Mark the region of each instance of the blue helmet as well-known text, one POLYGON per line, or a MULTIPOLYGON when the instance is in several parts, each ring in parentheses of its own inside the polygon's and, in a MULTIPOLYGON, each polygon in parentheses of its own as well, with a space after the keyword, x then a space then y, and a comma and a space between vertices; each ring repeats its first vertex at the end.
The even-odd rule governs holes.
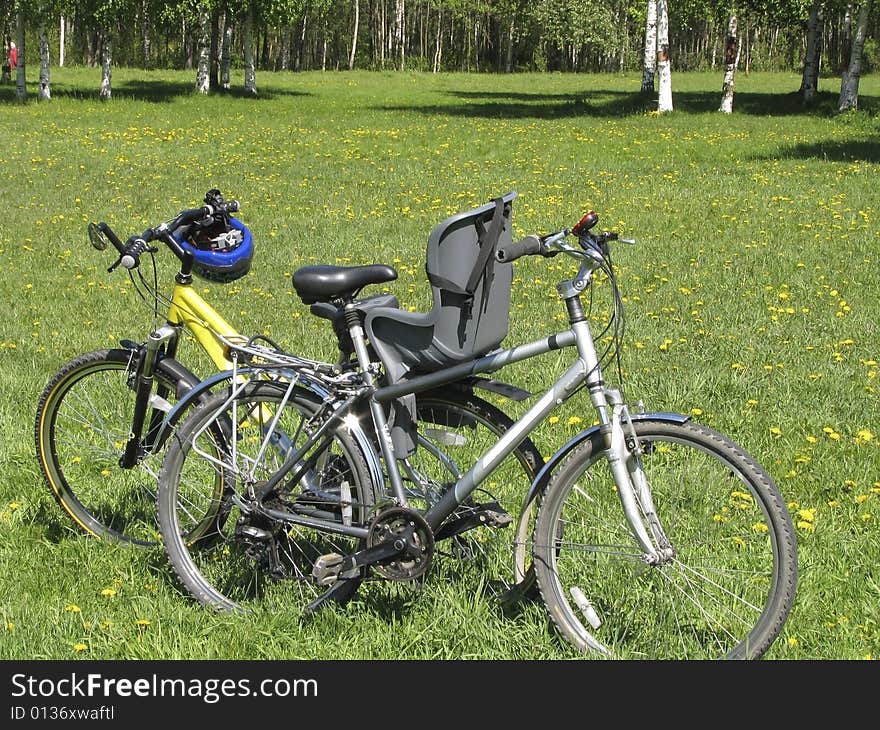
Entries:
POLYGON ((194 255, 193 274, 209 281, 224 283, 234 281, 247 274, 250 269, 254 251, 252 236, 248 227, 236 218, 226 215, 207 226, 192 226, 180 244, 194 255))

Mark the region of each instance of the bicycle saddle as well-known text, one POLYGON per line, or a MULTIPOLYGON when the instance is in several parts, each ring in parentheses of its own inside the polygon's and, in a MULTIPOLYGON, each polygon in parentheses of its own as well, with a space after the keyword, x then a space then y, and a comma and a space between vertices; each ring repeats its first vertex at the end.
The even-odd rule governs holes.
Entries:
POLYGON ((303 267, 293 273, 292 282, 297 294, 305 304, 310 304, 354 297, 366 285, 390 282, 397 279, 398 275, 395 269, 387 265, 376 264, 360 266, 349 266, 315 265, 303 267))

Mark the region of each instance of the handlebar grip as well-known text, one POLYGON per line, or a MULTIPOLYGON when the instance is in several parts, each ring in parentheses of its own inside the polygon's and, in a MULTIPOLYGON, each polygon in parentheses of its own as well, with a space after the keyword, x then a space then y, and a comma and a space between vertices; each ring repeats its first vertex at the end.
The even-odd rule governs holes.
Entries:
POLYGON ((499 247, 496 252, 496 260, 500 262, 509 263, 523 256, 528 255, 541 254, 543 248, 540 239, 535 235, 530 235, 519 241, 512 243, 506 246, 499 247))

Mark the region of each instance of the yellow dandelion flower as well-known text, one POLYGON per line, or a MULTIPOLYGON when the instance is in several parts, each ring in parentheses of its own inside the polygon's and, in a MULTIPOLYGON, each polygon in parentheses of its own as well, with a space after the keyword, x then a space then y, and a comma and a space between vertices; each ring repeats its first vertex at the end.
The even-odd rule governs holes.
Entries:
POLYGON ((117 591, 114 589, 108 588, 106 588, 101 590, 100 595, 107 597, 112 597, 116 595, 117 591))
POLYGON ((860 444, 870 442, 874 437, 873 433, 867 429, 862 429, 857 432, 855 441, 860 444))
POLYGON ((860 515, 860 519, 864 521, 868 521, 872 519, 872 514, 870 513, 864 513, 860 515))
POLYGON ((807 531, 815 531, 815 526, 813 523, 801 520, 797 522, 797 528, 807 531))
POLYGON ((761 522, 762 523, 756 523, 752 525, 752 531, 758 533, 764 533, 768 532, 769 528, 765 523, 761 522))
POLYGON ((806 437, 806 441, 809 443, 813 444, 817 443, 818 439, 814 436, 810 435, 806 437))
POLYGON ((775 436, 781 436, 782 432, 780 428, 774 426, 769 429, 770 433, 775 436))
POLYGON ((574 426, 579 424, 583 421, 580 417, 576 416, 572 416, 568 419, 567 424, 569 426, 574 426))
POLYGON ((16 502, 12 502, 8 504, 9 509, 13 511, 19 509, 20 505, 20 504, 16 502))
POLYGON ((793 647, 798 645, 799 644, 799 640, 795 637, 790 637, 788 640, 788 644, 793 647))
POLYGON ((12 622, 7 622, 6 625, 6 630, 10 632, 14 632, 15 628, 15 624, 12 622))
POLYGON ((801 520, 812 522, 815 520, 815 515, 816 511, 815 507, 810 509, 800 509, 797 513, 801 520))
POLYGON ((74 652, 78 652, 87 651, 89 647, 86 644, 82 643, 76 643, 78 644, 74 644, 72 648, 74 652))
POLYGON ((691 414, 698 416, 703 414, 703 410, 697 407, 693 407, 695 408, 691 408, 691 414))
POLYGON ((75 604, 70 604, 66 605, 64 609, 67 612, 76 613, 80 613, 81 611, 80 607, 75 604))
POLYGON ((151 625, 151 621, 147 619, 139 619, 136 621, 136 625, 140 627, 146 627, 150 625, 151 625))
POLYGON ((547 421, 551 424, 555 424, 559 422, 560 418, 557 416, 551 416, 547 421))

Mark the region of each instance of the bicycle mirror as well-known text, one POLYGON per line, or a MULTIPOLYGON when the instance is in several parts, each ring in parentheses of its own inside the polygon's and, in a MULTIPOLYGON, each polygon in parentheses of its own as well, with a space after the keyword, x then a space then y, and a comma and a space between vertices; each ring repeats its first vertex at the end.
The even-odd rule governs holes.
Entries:
POLYGON ((107 247, 107 241, 97 225, 91 221, 88 225, 88 232, 90 241, 92 245, 96 250, 101 251, 105 250, 107 247))

